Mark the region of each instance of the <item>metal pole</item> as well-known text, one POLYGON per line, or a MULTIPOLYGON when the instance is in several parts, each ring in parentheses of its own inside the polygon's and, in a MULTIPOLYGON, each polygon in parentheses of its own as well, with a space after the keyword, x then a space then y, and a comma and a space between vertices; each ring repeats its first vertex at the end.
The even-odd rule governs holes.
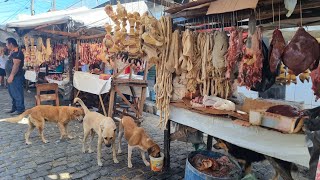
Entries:
POLYGON ((31 9, 30 7, 31 11, 31 15, 34 15, 34 0, 31 0, 31 9))
POLYGON ((52 5, 52 11, 55 11, 56 9, 56 0, 53 0, 52 5))

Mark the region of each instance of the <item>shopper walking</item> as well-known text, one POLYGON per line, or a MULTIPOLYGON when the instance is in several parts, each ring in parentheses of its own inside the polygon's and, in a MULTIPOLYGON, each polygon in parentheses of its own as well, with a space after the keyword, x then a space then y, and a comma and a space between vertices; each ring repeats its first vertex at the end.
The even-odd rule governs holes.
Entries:
POLYGON ((7 48, 1 48, 0 51, 0 86, 5 86, 5 81, 4 77, 6 76, 5 69, 5 64, 8 59, 8 52, 7 48))
POLYGON ((17 41, 13 38, 8 38, 7 41, 7 47, 10 52, 10 54, 8 60, 5 65, 5 70, 7 78, 8 85, 8 89, 10 96, 12 100, 12 107, 10 111, 7 113, 13 113, 13 115, 18 115, 24 112, 25 108, 24 103, 24 93, 23 89, 24 77, 23 71, 24 61, 24 57, 23 53, 18 47, 17 41))

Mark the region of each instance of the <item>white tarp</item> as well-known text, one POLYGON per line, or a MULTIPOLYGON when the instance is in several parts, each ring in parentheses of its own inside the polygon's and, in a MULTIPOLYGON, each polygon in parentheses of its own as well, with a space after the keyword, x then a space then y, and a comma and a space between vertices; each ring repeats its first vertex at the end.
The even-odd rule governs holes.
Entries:
POLYGON ((37 82, 37 73, 34 71, 27 70, 25 73, 25 79, 31 82, 37 82))
MULTIPOLYGON (((73 21, 83 24, 83 27, 91 28, 92 27, 103 27, 105 23, 114 24, 104 11, 104 8, 90 9, 86 7, 81 7, 81 8, 56 11, 44 13, 32 16, 23 14, 18 16, 18 21, 15 21, 7 23, 7 27, 12 28, 32 29, 33 28, 44 25, 59 24, 65 23, 72 20, 73 21)), ((131 13, 137 11, 142 15, 143 13, 148 11, 147 5, 144 1, 135 2, 127 3, 123 4, 127 11, 131 13)), ((116 13, 116 5, 114 5, 113 8, 116 13)), ((129 22, 127 28, 129 31, 129 22)))
MULTIPOLYGON (((111 88, 111 85, 112 79, 106 80, 99 79, 99 75, 92 74, 87 72, 75 71, 73 79, 73 86, 77 89, 81 91, 90 93, 92 94, 101 95, 109 92, 111 88)), ((127 86, 119 86, 119 89, 123 94, 132 95, 130 88, 127 86)), ((141 92, 142 88, 135 87, 133 88, 135 92, 137 97, 141 97, 141 92)), ((130 77, 127 75, 119 75, 119 77, 117 78, 123 79, 127 79, 130 77)), ((135 75, 132 76, 133 79, 143 79, 143 76, 135 75)), ((146 97, 149 97, 148 89, 147 87, 146 97)))
POLYGON ((204 115, 181 108, 170 106, 170 120, 199 130, 205 133, 224 140, 241 147, 252 150, 256 152, 286 161, 295 163, 309 168, 309 161, 310 157, 305 140, 305 134, 286 134, 256 126, 245 127, 235 124, 233 124, 231 119, 214 116, 204 115))
POLYGON ((6 43, 6 39, 11 37, 17 39, 15 40, 19 40, 19 36, 16 34, 12 32, 10 32, 0 29, 0 42, 5 43, 6 43))

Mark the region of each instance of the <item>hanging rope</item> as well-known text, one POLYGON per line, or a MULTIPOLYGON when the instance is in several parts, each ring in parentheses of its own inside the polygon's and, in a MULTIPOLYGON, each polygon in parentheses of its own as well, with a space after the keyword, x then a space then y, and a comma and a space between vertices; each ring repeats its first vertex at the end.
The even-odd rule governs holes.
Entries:
POLYGON ((280 3, 279 5, 279 27, 278 27, 280 30, 281 26, 281 22, 280 9, 280 3))
POLYGON ((300 24, 301 28, 303 26, 302 17, 302 8, 301 1, 303 0, 300 0, 300 20, 301 20, 300 24))
POLYGON ((273 24, 275 20, 275 18, 274 15, 275 17, 274 12, 274 5, 273 0, 272 1, 272 6, 273 18, 273 24))

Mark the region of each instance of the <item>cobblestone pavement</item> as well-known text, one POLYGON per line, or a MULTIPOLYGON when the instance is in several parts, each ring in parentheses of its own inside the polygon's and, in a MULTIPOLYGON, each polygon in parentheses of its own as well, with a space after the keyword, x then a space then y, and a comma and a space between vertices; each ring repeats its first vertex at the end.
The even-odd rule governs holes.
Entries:
MULTIPOLYGON (((171 171, 163 173, 158 173, 150 171, 150 167, 146 167, 141 159, 140 153, 134 149, 132 161, 134 166, 131 170, 127 166, 126 142, 124 140, 122 146, 123 150, 123 154, 117 156, 120 164, 114 164, 112 158, 111 149, 106 147, 102 148, 103 167, 97 167, 96 153, 88 154, 81 153, 81 140, 83 135, 82 124, 75 122, 69 123, 69 131, 75 138, 71 140, 57 142, 60 136, 58 128, 54 123, 46 123, 44 132, 49 144, 43 144, 40 140, 37 130, 32 133, 30 139, 34 143, 31 145, 25 145, 24 140, 24 134, 27 128, 26 124, 15 124, 4 122, 0 122, 0 179, 68 179, 163 179, 170 179, 174 180, 183 179, 184 174, 185 160, 189 152, 193 150, 192 145, 181 142, 171 142, 171 171)), ((145 113, 144 118, 145 120, 142 125, 154 140, 159 143, 160 147, 163 148, 163 133, 156 126, 159 117, 145 113)), ((274 172, 271 166, 266 162, 254 164, 254 174, 260 179, 266 180, 271 178, 274 172)), ((3 112, 10 109, 10 97, 5 89, 0 89, 0 120, 9 116, 3 112)), ((26 108, 34 107, 34 93, 26 93, 26 108)))

